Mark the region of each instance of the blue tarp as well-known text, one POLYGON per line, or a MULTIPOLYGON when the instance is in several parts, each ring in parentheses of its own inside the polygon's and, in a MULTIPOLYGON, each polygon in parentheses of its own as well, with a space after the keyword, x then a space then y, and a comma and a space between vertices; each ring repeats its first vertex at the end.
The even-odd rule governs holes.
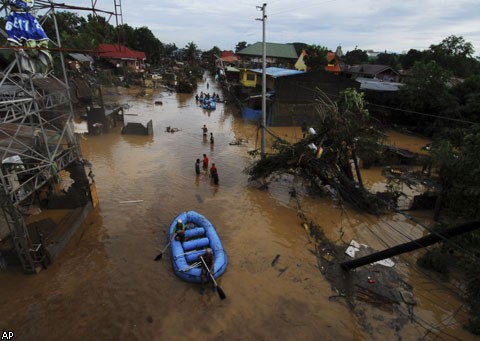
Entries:
MULTIPOLYGON (((304 73, 304 71, 295 70, 282 68, 276 67, 267 67, 266 70, 266 75, 275 78, 294 75, 304 73)), ((264 71, 261 69, 253 69, 250 71, 258 73, 262 73, 264 71)))

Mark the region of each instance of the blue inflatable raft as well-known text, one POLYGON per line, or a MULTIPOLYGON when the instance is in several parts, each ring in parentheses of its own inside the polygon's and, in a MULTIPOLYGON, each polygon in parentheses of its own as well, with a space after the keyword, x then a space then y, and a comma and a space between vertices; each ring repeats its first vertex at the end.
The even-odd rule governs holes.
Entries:
POLYGON ((208 110, 215 110, 216 108, 216 100, 212 98, 208 98, 210 99, 204 99, 202 103, 202 108, 208 110))
MULTIPOLYGON (((169 231, 169 237, 172 238, 178 219, 182 220, 186 227, 185 236, 185 241, 182 243, 174 239, 172 240, 171 245, 172 262, 174 271, 177 276, 189 282, 201 283, 201 272, 202 268, 199 256, 203 255, 208 247, 212 249, 214 257, 214 270, 212 275, 217 278, 225 272, 227 264, 227 256, 217 233, 214 227, 210 221, 202 215, 194 211, 180 213, 172 222, 169 231)), ((210 280, 208 274, 205 279, 210 280)))

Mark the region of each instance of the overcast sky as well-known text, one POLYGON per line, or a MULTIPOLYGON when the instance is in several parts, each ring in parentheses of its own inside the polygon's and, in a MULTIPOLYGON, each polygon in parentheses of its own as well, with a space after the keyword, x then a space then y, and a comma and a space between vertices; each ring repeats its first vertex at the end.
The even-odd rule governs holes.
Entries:
MULTIPOLYGON (((462 36, 466 42, 472 43, 475 50, 475 56, 480 56, 480 0, 296 0, 272 0, 266 3, 266 42, 285 43, 300 42, 324 46, 334 51, 339 44, 344 53, 357 47, 363 50, 405 52, 412 48, 420 50, 426 49, 432 44, 437 44, 450 35, 462 36)), ((123 22, 135 28, 147 26, 162 43, 174 43, 180 48, 193 41, 201 50, 208 50, 215 46, 223 50, 234 50, 237 43, 243 40, 249 44, 262 41, 262 22, 256 19, 262 18, 261 1, 243 0, 234 1, 228 0, 178 0, 174 1, 154 0, 116 0, 122 4, 123 22)), ((97 0, 96 8, 114 12, 114 0, 97 0)), ((67 1, 63 3, 82 6, 91 6, 91 0, 67 1)), ((109 22, 115 24, 113 17, 109 22)))

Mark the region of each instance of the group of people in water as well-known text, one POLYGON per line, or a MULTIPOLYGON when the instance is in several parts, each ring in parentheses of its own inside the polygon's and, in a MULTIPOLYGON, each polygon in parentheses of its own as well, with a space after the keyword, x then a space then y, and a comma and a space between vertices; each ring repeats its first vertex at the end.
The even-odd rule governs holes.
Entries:
POLYGON ((198 101, 202 102, 205 100, 209 100, 211 99, 217 101, 217 102, 221 100, 220 99, 219 95, 214 92, 213 93, 211 96, 209 93, 205 93, 202 91, 201 90, 200 95, 196 94, 195 98, 198 103, 198 101))
MULTIPOLYGON (((206 248, 205 253, 200 256, 206 266, 201 265, 201 286, 200 291, 202 295, 205 290, 205 285, 208 281, 209 272, 213 277, 215 260, 212 248, 206 248)), ((178 218, 172 238, 182 243, 186 241, 185 231, 189 228, 181 219, 178 218)), ((209 163, 209 159, 207 155, 203 153, 203 159, 197 158, 195 164, 195 172, 198 177, 201 173, 201 166, 206 171, 208 171, 209 163)), ((196 94, 195 98, 197 102, 205 103, 205 101, 211 100, 216 102, 220 100, 220 97, 215 92, 211 95, 202 91, 200 95, 196 94)), ((212 163, 209 172, 212 181, 216 186, 219 183, 218 170, 215 163, 212 163)), ((208 129, 204 123, 202 130, 204 141, 207 141, 208 129)), ((213 147, 214 141, 214 137, 212 132, 210 132, 210 143, 213 147)), ((214 285, 211 289, 215 289, 214 285)), ((207 90, 208 88, 208 82, 207 84, 207 90)))
MULTIPOLYGON (((218 170, 214 162, 212 165, 210 169, 210 177, 211 177, 214 184, 217 185, 219 184, 218 170)), ((204 169, 208 170, 208 166, 209 162, 208 156, 205 154, 203 154, 203 158, 202 163, 203 169, 204 169)), ((195 166, 195 171, 197 176, 200 175, 200 159, 196 159, 195 166)), ((207 138, 206 137, 208 133, 208 129, 205 124, 204 124, 202 128, 204 138, 207 138)), ((210 133, 210 143, 213 144, 214 140, 213 133, 210 133)))

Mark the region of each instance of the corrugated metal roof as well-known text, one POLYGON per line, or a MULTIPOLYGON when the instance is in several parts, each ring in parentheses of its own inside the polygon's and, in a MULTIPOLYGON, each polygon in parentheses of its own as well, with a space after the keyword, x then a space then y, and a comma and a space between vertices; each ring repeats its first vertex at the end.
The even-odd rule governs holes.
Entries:
POLYGON ((69 53, 68 55, 72 58, 80 62, 93 62, 93 58, 91 56, 79 53, 69 53))
MULTIPOLYGON (((276 78, 281 77, 293 75, 304 73, 304 71, 289 69, 274 67, 270 67, 266 68, 266 75, 276 78)), ((252 69, 251 71, 258 73, 262 73, 264 71, 261 69, 252 69)))
POLYGON ((96 51, 99 57, 109 58, 124 59, 138 59, 142 60, 145 59, 145 52, 131 50, 125 46, 116 44, 99 44, 97 51, 96 51))
MULTIPOLYGON (((298 56, 294 47, 292 44, 266 43, 266 44, 266 53, 267 57, 272 57, 292 59, 298 59, 298 56)), ((257 43, 250 45, 243 49, 237 52, 237 55, 260 56, 263 56, 263 45, 261 42, 257 42, 257 43)))
POLYGON ((348 71, 352 73, 361 73, 371 75, 375 75, 384 71, 389 70, 393 71, 393 72, 398 74, 396 71, 389 66, 385 65, 373 64, 362 64, 358 65, 353 65, 348 71))

